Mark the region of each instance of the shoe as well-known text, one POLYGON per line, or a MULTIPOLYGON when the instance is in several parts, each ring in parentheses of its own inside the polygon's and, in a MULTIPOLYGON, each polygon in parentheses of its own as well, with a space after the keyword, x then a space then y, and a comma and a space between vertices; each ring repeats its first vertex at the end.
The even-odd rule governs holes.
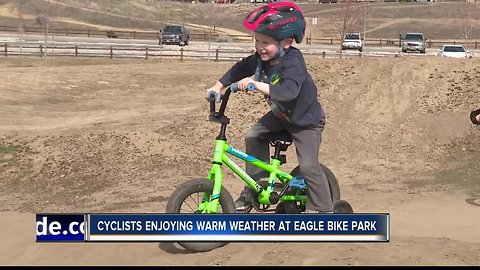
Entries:
POLYGON ((306 209, 304 213, 307 214, 332 214, 334 213, 332 209, 332 211, 324 211, 314 210, 306 209))
POLYGON ((241 193, 239 197, 235 202, 235 204, 237 212, 247 212, 251 210, 253 206, 251 201, 249 189, 244 189, 241 193))

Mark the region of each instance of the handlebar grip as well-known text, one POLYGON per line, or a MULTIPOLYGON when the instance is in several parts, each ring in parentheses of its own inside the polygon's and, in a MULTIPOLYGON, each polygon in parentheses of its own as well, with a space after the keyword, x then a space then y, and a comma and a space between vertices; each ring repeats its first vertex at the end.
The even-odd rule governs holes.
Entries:
POLYGON ((219 93, 215 91, 209 91, 207 95, 208 97, 208 101, 211 102, 215 101, 218 102, 219 100, 219 93))
POLYGON ((232 83, 230 86, 231 91, 234 93, 236 93, 238 90, 238 84, 236 83, 232 83))
MULTIPOLYGON (((238 84, 236 83, 232 83, 230 86, 231 91, 234 93, 235 93, 239 90, 238 88, 238 84)), ((255 85, 253 83, 249 83, 247 86, 247 90, 254 91, 255 89, 255 85)))

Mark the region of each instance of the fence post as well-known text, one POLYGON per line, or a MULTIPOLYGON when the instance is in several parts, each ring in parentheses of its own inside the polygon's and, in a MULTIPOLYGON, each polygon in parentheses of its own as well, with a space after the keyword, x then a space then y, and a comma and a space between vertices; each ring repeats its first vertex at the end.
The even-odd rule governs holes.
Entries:
POLYGON ((331 38, 330 41, 330 45, 333 45, 333 38, 331 38))
POLYGON ((322 53, 322 58, 325 58, 326 56, 326 52, 324 50, 322 53))
POLYGON ((382 44, 382 39, 380 37, 379 42, 380 47, 382 44))
POLYGON ((136 39, 136 31, 133 31, 133 39, 136 39))
POLYGON ((110 58, 113 58, 113 48, 114 47, 110 46, 110 58))
POLYGON ((4 45, 4 56, 7 57, 8 55, 8 47, 6 46, 8 46, 6 42, 4 45))
POLYGON ((219 50, 217 47, 215 54, 216 54, 215 57, 215 61, 218 61, 219 51, 219 50))
POLYGON ((456 45, 456 41, 453 41, 453 44, 456 45))
POLYGON ((183 62, 184 50, 183 46, 180 50, 181 54, 180 55, 180 61, 183 62))
POLYGON ((41 45, 39 46, 40 50, 40 57, 43 57, 43 45, 41 45))
POLYGON ((148 47, 146 47, 145 60, 148 60, 148 47))
POLYGON ((88 29, 87 32, 87 36, 90 37, 90 29, 88 29))
POLYGON ((475 41, 475 49, 477 49, 477 41, 475 41))
POLYGON ((74 48, 75 50, 75 55, 77 58, 78 54, 78 47, 76 44, 74 48))

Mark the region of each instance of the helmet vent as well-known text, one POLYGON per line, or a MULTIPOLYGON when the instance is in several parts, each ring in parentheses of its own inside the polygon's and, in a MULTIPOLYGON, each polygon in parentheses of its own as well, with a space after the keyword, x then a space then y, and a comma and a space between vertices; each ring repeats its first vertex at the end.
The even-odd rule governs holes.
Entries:
POLYGON ((250 20, 249 19, 249 23, 253 24, 258 18, 269 11, 269 7, 268 6, 266 7, 261 8, 263 9, 258 10, 258 12, 252 16, 250 20))

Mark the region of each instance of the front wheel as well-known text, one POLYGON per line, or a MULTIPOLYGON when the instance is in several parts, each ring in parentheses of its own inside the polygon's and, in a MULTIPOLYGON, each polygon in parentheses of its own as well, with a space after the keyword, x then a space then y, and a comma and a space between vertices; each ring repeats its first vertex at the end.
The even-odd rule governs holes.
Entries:
MULTIPOLYGON (((166 213, 196 213, 206 193, 210 198, 213 188, 213 181, 205 178, 201 178, 199 179, 194 179, 186 182, 179 186, 172 194, 167 204, 166 213)), ((228 244, 228 242, 179 242, 177 243, 186 249, 196 252, 205 252, 228 244)), ((219 200, 219 206, 218 213, 236 213, 235 203, 231 195, 228 190, 222 187, 219 200)))

